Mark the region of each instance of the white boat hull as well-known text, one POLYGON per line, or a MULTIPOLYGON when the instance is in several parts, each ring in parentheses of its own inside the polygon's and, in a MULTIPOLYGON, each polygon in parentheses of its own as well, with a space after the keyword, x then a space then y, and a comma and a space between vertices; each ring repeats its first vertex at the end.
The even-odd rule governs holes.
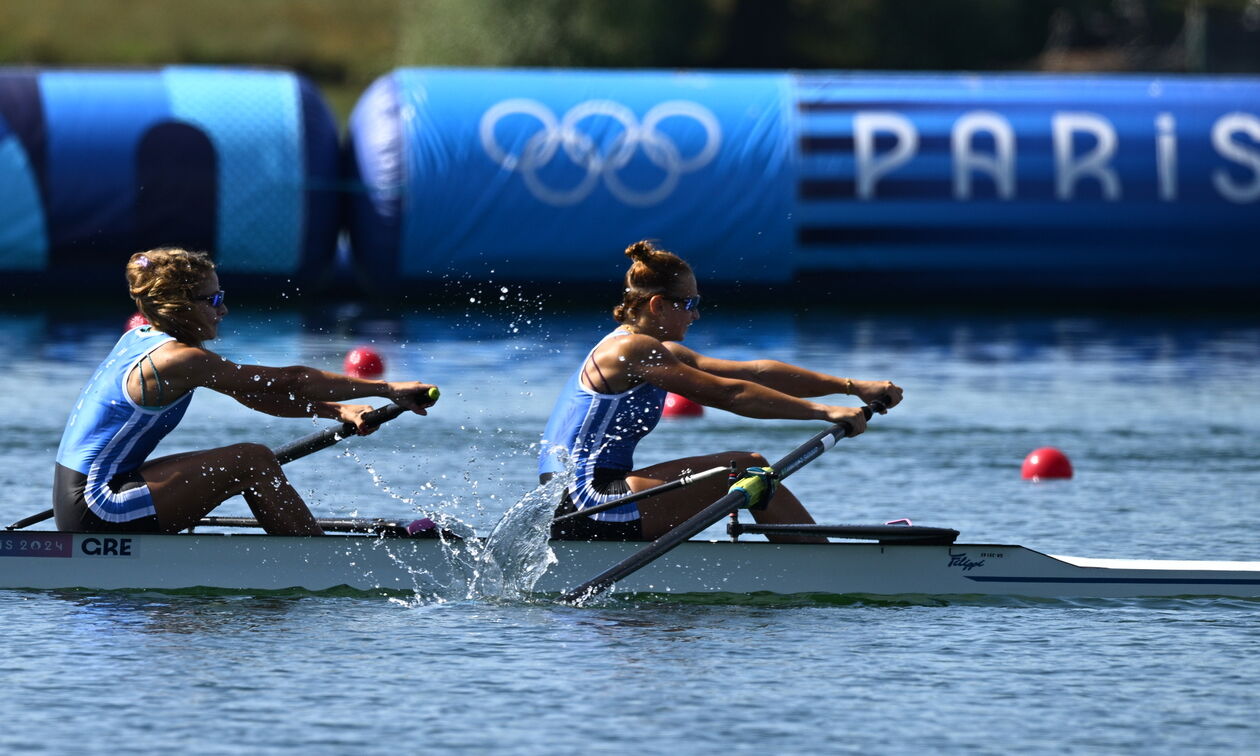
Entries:
MULTIPOLYGON (((1260 597, 1260 562, 1204 562, 1090 559, 1050 556, 1020 546, 979 544, 925 545, 887 545, 849 542, 820 545, 785 545, 762 542, 710 542, 690 541, 617 584, 615 593, 734 594, 995 595, 1041 597, 1233 596, 1260 597)), ((296 589, 319 591, 341 588, 450 596, 452 587, 467 584, 468 560, 474 545, 456 542, 445 546, 436 539, 381 538, 373 536, 279 537, 256 534, 104 535, 17 531, 0 534, 0 589, 184 590, 213 589, 245 592, 296 589)), ((533 588, 537 593, 558 593, 579 584, 640 549, 643 543, 551 542, 557 559, 533 588)))

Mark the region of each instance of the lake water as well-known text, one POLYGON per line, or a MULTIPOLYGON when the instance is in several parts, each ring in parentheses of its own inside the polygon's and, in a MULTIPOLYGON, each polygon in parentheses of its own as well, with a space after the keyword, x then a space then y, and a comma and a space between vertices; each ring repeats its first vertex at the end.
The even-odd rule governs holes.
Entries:
MULTIPOLYGON (((618 599, 583 608, 493 597, 231 596, 0 591, 1 749, 7 752, 375 753, 430 750, 527 753, 928 752, 1245 752, 1259 745, 1260 603, 1228 599, 1078 601, 984 600, 699 603, 618 599)), ((948 313, 869 314, 820 309, 746 311, 718 301, 692 330, 689 345, 729 358, 773 357, 840 374, 895 380, 907 390, 904 404, 798 473, 789 483, 821 522, 881 522, 898 518, 958 528, 969 541, 1018 543, 1052 553, 1092 556, 1259 560, 1260 319, 1253 316, 948 313), (1023 455, 1043 444, 1063 448, 1078 472, 1072 480, 1033 485, 1018 478, 1023 455)), ((428 417, 403 416, 370 438, 353 440, 290 465, 289 475, 320 516, 441 514, 486 533, 535 482, 536 436, 567 373, 611 323, 604 308, 553 311, 516 291, 489 288, 461 306, 400 308, 392 318, 349 308, 315 311, 235 306, 215 347, 234 360, 338 368, 348 348, 375 343, 394 378, 419 378, 442 386, 443 399, 428 417)), ((10 368, 1 376, 0 519, 6 523, 47 507, 54 454, 69 406, 130 312, 101 307, 92 314, 23 308, 0 312, 0 353, 10 368)), ((821 429, 817 423, 748 420, 711 410, 702 419, 666 421, 639 447, 643 463, 708 450, 748 448, 776 459, 821 429)), ((311 432, 314 422, 264 417, 203 390, 162 453, 250 440, 276 445, 311 432)), ((218 512, 246 514, 239 499, 218 512)))

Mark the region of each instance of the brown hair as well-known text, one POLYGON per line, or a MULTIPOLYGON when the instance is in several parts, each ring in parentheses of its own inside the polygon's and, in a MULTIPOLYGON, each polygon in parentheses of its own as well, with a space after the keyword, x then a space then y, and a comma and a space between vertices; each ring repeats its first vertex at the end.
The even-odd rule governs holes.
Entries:
POLYGON ((638 241, 626 248, 625 255, 634 261, 626 273, 623 301, 612 310, 616 322, 626 324, 636 319, 638 309, 654 295, 667 294, 673 289, 678 279, 692 273, 690 266, 683 260, 671 252, 656 248, 651 241, 638 241))
POLYGON ((177 248, 158 248, 133 255, 126 264, 126 275, 130 294, 141 314, 156 328, 174 337, 179 341, 193 345, 200 345, 201 341, 187 326, 188 315, 193 311, 193 298, 196 290, 216 268, 206 253, 188 251, 177 248))

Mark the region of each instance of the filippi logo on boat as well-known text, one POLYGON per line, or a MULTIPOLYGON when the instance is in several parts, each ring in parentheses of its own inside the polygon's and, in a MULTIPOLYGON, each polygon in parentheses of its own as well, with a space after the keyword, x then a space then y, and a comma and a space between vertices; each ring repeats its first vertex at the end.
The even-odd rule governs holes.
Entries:
POLYGON ((648 207, 661 203, 672 194, 685 174, 692 173, 711 163, 722 145, 722 131, 718 120, 711 110, 693 101, 673 100, 659 103, 646 112, 641 121, 629 107, 611 100, 590 100, 577 104, 559 117, 546 105, 535 100, 519 98, 502 101, 485 111, 479 126, 480 141, 488 157, 507 171, 519 173, 529 192, 537 199, 556 208, 575 205, 590 197, 601 183, 619 201, 632 207, 648 207))
POLYGON ((969 571, 975 568, 984 566, 985 562, 983 558, 978 560, 974 560, 970 558, 967 552, 960 552, 956 553, 950 550, 948 567, 960 567, 964 572, 969 571))

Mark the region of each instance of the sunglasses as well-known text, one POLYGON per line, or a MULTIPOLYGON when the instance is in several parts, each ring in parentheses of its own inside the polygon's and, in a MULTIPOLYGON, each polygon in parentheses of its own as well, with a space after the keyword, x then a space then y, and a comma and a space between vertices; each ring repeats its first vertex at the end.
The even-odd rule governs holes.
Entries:
POLYGON ((225 291, 221 289, 212 294, 203 296, 198 296, 192 297, 196 301, 204 301, 216 308, 222 305, 225 297, 225 291))
POLYGON ((671 298, 671 300, 682 305, 683 309, 687 311, 694 311, 699 309, 702 298, 700 295, 697 295, 685 298, 671 298))

